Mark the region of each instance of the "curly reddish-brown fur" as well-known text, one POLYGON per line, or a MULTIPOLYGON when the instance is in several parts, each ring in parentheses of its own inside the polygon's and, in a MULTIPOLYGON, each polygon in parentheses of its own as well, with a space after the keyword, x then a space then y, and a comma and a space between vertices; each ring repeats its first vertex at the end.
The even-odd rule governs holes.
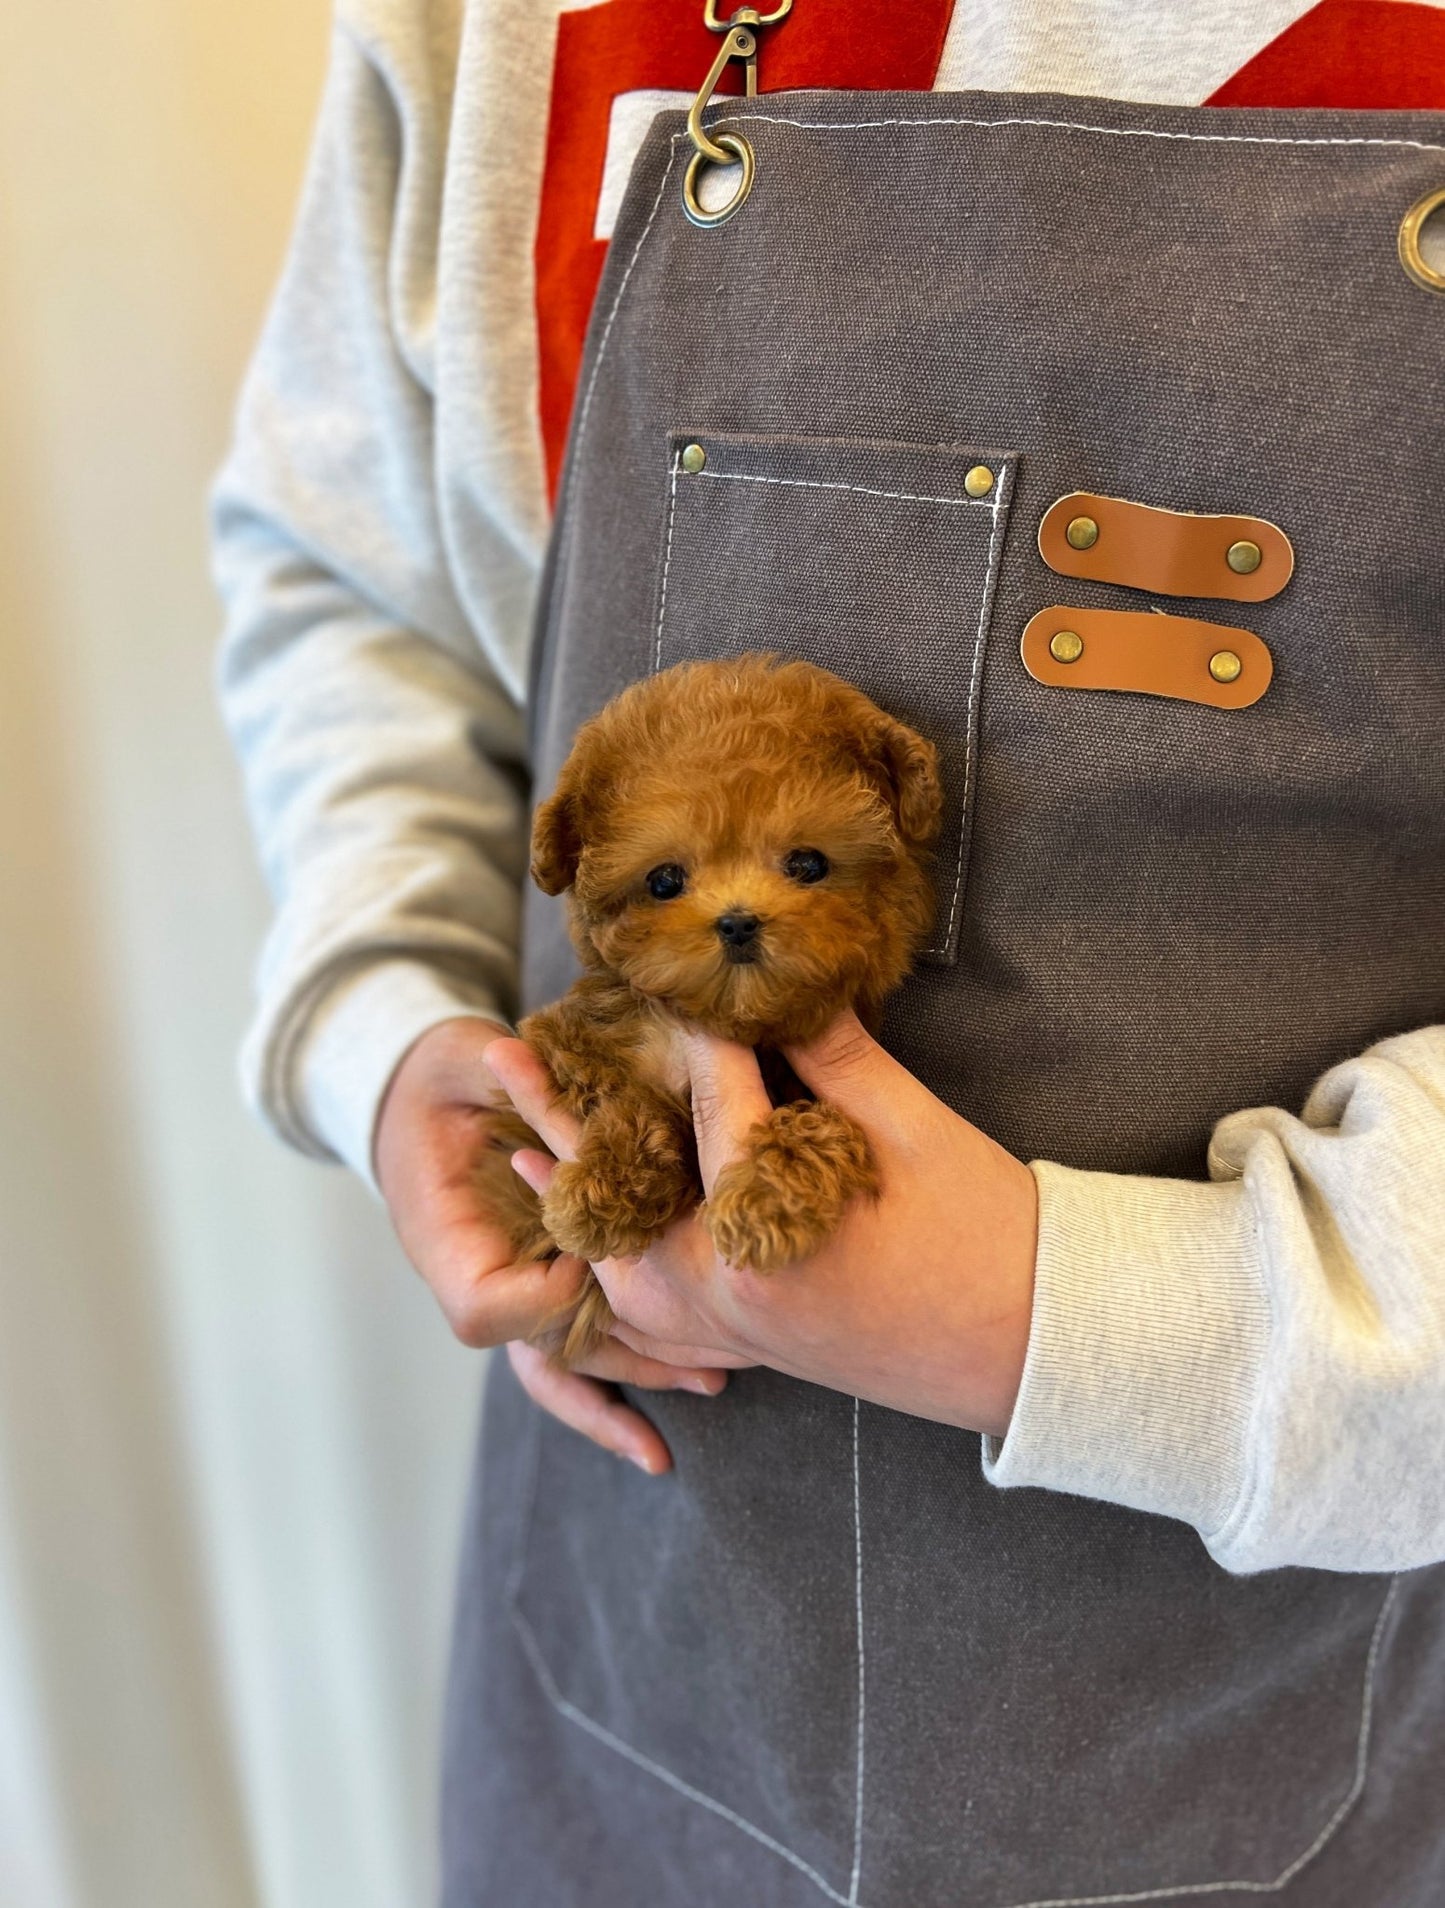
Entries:
POLYGON ((767 1120, 757 1123, 747 1135, 743 1152, 720 1172, 702 1211, 702 1220, 717 1250, 731 1263, 768 1273, 811 1254, 830 1238, 852 1196, 877 1192, 877 1173, 865 1137, 853 1122, 833 1107, 814 1102, 795 1102, 776 1107, 767 1120))
MULTIPOLYGON (((870 1023, 905 974, 931 919, 928 851, 938 830, 942 799, 934 747, 835 675, 809 664, 750 654, 724 661, 687 663, 631 686, 580 729, 553 793, 535 815, 531 872, 546 893, 568 892, 571 930, 586 971, 564 999, 525 1020, 520 1030, 549 1066, 562 1102, 584 1124, 578 1158, 559 1167, 541 1209, 532 1200, 515 1228, 519 1251, 545 1237, 590 1261, 637 1254, 701 1197, 685 1069, 675 1033, 688 1024, 767 1051, 814 1037, 848 1004, 870 1023), (718 922, 744 914, 758 923, 746 960, 731 959, 718 922), (683 871, 682 891, 662 900, 649 891, 648 874, 666 865, 683 871), (799 879, 797 850, 824 858, 822 878, 799 879)), ((836 1110, 795 1099, 754 1130, 744 1155, 723 1171, 703 1215, 717 1246, 732 1262, 767 1271, 813 1251, 833 1232, 850 1197, 876 1189, 864 1135, 836 1110)), ((573 1363, 608 1333, 612 1318, 595 1282, 585 1290, 561 1356, 573 1363)), ((770 1079, 788 1078, 785 1066, 764 1065, 770 1079)))

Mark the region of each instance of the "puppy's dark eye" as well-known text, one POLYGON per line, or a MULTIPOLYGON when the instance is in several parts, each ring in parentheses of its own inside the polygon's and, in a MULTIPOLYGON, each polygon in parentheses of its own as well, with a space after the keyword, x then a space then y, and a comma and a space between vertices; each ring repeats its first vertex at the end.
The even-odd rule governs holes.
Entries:
POLYGON ((788 877, 803 884, 812 884, 821 880, 829 873, 829 864, 825 855, 819 850, 808 848, 790 851, 783 864, 783 870, 788 877))
POLYGON ((660 901, 670 900, 683 892, 685 885, 685 872, 677 863, 667 863, 654 868, 646 877, 646 886, 651 896, 660 901))

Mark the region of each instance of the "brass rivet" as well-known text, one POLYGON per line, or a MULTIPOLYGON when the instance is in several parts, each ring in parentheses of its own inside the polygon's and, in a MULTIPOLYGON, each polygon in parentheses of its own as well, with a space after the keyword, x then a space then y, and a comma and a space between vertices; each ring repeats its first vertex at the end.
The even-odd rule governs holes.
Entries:
POLYGON ((1063 630, 1056 633, 1052 638, 1049 646, 1051 654, 1056 661, 1062 664, 1072 664, 1082 655, 1084 647, 1082 639, 1075 631, 1063 630))
POLYGON ((964 479, 964 488, 969 496, 976 499, 986 497, 994 486, 995 478, 991 469, 984 465, 976 465, 969 470, 964 479))
POLYGON ((1086 550, 1094 545, 1099 535, 1099 527, 1096 521, 1090 517, 1080 516, 1070 521, 1066 529, 1066 540, 1073 549, 1081 551, 1086 550))
POLYGON ((1241 675, 1243 666, 1240 658, 1234 651, 1222 650, 1213 655, 1209 661, 1209 671, 1214 680, 1223 684, 1232 683, 1241 675))
POLYGON ((1231 544, 1226 553, 1226 561, 1230 569, 1237 574, 1246 575, 1253 573, 1260 567, 1263 557, 1260 547, 1252 541, 1242 540, 1231 544))
POLYGON ((681 453, 681 467, 689 474, 696 474, 702 471, 706 464, 706 452, 700 444, 694 442, 687 445, 681 453))

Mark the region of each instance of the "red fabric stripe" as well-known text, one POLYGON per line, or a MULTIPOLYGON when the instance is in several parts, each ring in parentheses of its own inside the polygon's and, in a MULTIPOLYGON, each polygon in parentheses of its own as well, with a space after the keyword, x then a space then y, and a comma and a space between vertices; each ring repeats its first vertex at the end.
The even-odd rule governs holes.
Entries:
MULTIPOLYGON (((618 94, 644 88, 696 90, 716 54, 719 40, 703 26, 701 0, 607 0, 607 4, 560 16, 535 254, 540 377, 539 399, 549 492, 555 491, 588 321, 607 245, 591 235, 604 168, 611 101, 618 94)), ((954 0, 917 0, 880 21, 873 9, 833 4, 800 6, 788 19, 761 35, 759 74, 766 91, 800 87, 925 90, 933 86, 954 0)), ((738 91, 739 79, 730 74, 727 90, 738 91)))
MULTIPOLYGON (((535 254, 540 378, 539 404, 549 492, 555 493, 587 325, 606 253, 606 243, 591 236, 605 161, 611 99, 640 88, 695 89, 716 54, 718 40, 702 26, 700 0, 607 0, 606 4, 560 16, 535 254)), ((1445 10, 1407 0, 1320 0, 1218 89, 1205 104, 1227 106, 1445 109, 1445 10)), ((924 0, 892 13, 883 32, 873 11, 829 3, 806 6, 763 35, 759 66, 765 90, 799 87, 928 90, 935 80, 954 0, 924 0)))
POLYGON ((1211 105, 1433 110, 1445 108, 1445 10, 1407 0, 1322 0, 1252 58, 1205 103, 1211 105))

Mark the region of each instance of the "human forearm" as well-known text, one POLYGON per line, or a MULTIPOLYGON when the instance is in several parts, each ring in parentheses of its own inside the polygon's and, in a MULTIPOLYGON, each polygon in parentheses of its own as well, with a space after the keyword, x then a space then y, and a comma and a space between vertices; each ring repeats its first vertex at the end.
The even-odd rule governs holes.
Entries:
POLYGON ((1294 1564, 1344 1570, 1404 1569, 1445 1555, 1445 1028, 1431 1028, 1387 1041, 1323 1077, 1299 1119, 1272 1107, 1238 1113, 1217 1127, 1211 1152, 1212 1185, 1068 1171, 1040 1163, 1040 1234, 1033 1327, 1022 1387, 1008 1437, 985 1452, 992 1481, 1067 1490, 1181 1518, 1196 1526, 1216 1559, 1236 1572, 1294 1564))
POLYGON ((431 1024, 461 1014, 509 1015, 513 1004, 519 885, 525 863, 525 746, 512 666, 504 672, 484 639, 526 619, 531 575, 507 530, 473 507, 466 526, 470 550, 483 556, 495 600, 461 603, 435 470, 435 236, 450 45, 436 20, 420 14, 396 19, 405 101, 353 31, 338 26, 308 177, 286 265, 242 394, 233 444, 214 493, 214 560, 228 614, 219 675, 222 706, 245 771, 250 811, 277 913, 260 969, 258 1006, 244 1057, 248 1094, 274 1127, 303 1151, 338 1155, 366 1174, 375 1107, 399 1059, 431 1024))

